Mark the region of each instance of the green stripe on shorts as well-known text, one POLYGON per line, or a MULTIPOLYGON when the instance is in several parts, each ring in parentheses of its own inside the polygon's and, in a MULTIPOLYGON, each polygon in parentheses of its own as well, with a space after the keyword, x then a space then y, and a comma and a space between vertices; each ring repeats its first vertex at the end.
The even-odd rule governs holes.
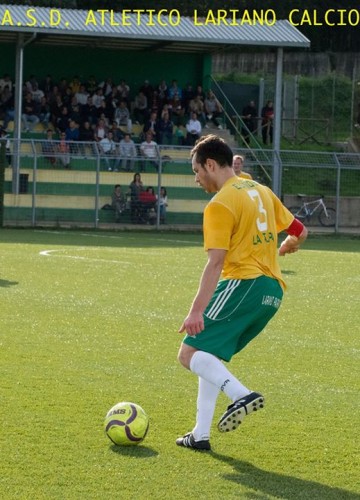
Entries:
POLYGON ((200 350, 211 353, 226 361, 230 361, 231 357, 242 349, 255 337, 261 332, 280 307, 283 291, 278 281, 265 275, 254 279, 246 280, 220 280, 211 300, 204 314, 205 329, 195 337, 188 336, 184 337, 184 343, 200 350))

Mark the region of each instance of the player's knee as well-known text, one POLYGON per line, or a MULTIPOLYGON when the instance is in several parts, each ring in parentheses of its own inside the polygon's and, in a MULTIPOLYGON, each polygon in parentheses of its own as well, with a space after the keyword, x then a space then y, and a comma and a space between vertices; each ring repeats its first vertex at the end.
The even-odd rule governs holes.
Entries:
POLYGON ((188 369, 190 369, 190 362, 193 355, 196 350, 196 349, 190 347, 184 344, 182 344, 179 351, 178 356, 178 360, 182 366, 188 369))

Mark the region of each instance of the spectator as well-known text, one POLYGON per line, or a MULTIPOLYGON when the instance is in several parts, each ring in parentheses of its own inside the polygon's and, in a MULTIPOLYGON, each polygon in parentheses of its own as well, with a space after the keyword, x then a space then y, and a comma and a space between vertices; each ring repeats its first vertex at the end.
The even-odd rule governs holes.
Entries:
POLYGON ((117 157, 117 149, 116 144, 113 140, 113 136, 112 132, 108 132, 103 139, 99 140, 99 148, 100 154, 103 160, 108 171, 112 171, 114 168, 114 171, 118 171, 119 160, 117 157))
POLYGON ((170 119, 169 117, 169 113, 164 113, 163 117, 162 118, 159 122, 158 133, 158 140, 160 144, 172 144, 173 136, 173 123, 170 119))
POLYGON ((9 74, 5 73, 3 76, 0 80, 0 93, 5 89, 3 88, 8 87, 10 91, 11 92, 12 92, 13 86, 12 81, 9 74))
POLYGON ((63 106, 60 117, 56 120, 56 127, 59 132, 65 132, 65 131, 68 127, 69 126, 70 118, 67 106, 63 106))
POLYGON ((195 95, 195 92, 191 84, 189 83, 187 83, 186 87, 183 92, 182 94, 182 98, 183 106, 185 110, 185 113, 189 113, 189 105, 191 100, 194 99, 195 95))
POLYGON ((40 101, 39 116, 40 121, 44 126, 47 130, 48 127, 51 115, 50 106, 48 102, 47 98, 44 94, 40 101))
POLYGON ((80 110, 82 118, 82 120, 87 121, 89 121, 91 125, 95 125, 97 123, 98 119, 98 110, 94 105, 91 97, 88 97, 87 102, 85 105, 81 106, 80 110))
POLYGON ((149 222, 150 224, 154 224, 156 219, 156 210, 155 212, 157 200, 155 195, 154 188, 149 186, 145 191, 141 191, 139 195, 140 207, 140 222, 145 223, 149 222))
POLYGON ((31 94, 33 99, 36 103, 40 103, 42 98, 45 96, 44 92, 40 89, 37 83, 34 83, 32 89, 31 94))
POLYGON ((234 154, 233 159, 232 167, 235 173, 235 175, 241 178, 248 179, 252 179, 252 176, 248 173, 243 171, 244 161, 244 157, 241 155, 235 155, 234 154))
MULTIPOLYGON (((145 141, 142 142, 140 146, 140 151, 145 160, 149 160, 150 164, 154 166, 157 171, 158 169, 158 147, 156 142, 152 140, 152 134, 149 132, 147 132, 145 141)), ((142 170, 145 170, 144 162, 142 166, 143 166, 142 170)))
POLYGON ((123 78, 120 82, 120 83, 117 88, 119 96, 120 99, 124 101, 128 104, 130 99, 130 88, 129 86, 123 78))
POLYGON ((112 125, 110 129, 110 130, 113 134, 113 139, 117 144, 122 140, 124 135, 122 131, 118 128, 118 125, 116 121, 113 121, 112 125))
POLYGON ((87 91, 88 91, 90 95, 95 93, 98 87, 96 80, 94 75, 91 75, 87 81, 86 84, 87 91))
POLYGON ((89 95, 86 89, 85 85, 81 84, 78 91, 75 94, 75 95, 77 102, 80 106, 84 106, 87 104, 89 95))
POLYGON ((97 143, 98 142, 105 138, 108 131, 108 127, 106 127, 104 120, 100 119, 99 120, 94 131, 94 139, 97 143))
POLYGON ((118 106, 115 111, 114 115, 114 119, 120 127, 122 127, 120 126, 126 127, 126 131, 131 134, 132 128, 132 121, 131 121, 129 109, 127 108, 126 101, 123 100, 119 102, 118 106))
POLYGON ((104 101, 103 89, 102 88, 98 88, 96 91, 96 92, 92 97, 92 101, 94 105, 96 108, 100 108, 102 101, 104 101))
POLYGON ((273 125, 274 115, 273 102, 269 99, 266 104, 262 109, 261 115, 262 119, 262 136, 263 144, 266 145, 267 143, 272 144, 273 140, 273 125))
POLYGON ((130 202, 131 221, 134 223, 140 223, 140 193, 145 189, 142 182, 140 173, 135 173, 132 181, 129 186, 130 195, 131 203, 130 202))
POLYGON ((195 112, 202 126, 206 123, 206 118, 204 110, 204 103, 200 96, 201 95, 197 95, 190 101, 189 105, 189 109, 190 113, 195 112))
POLYGON ((168 91, 168 99, 171 100, 176 96, 181 100, 182 98, 182 90, 178 85, 177 80, 173 79, 168 91))
POLYGON ((57 145, 57 151, 59 154, 59 159, 62 164, 64 168, 69 169, 70 167, 70 149, 68 144, 66 141, 66 136, 65 132, 61 132, 60 135, 60 140, 58 144, 57 145))
MULTIPOLYGON (((222 129, 222 126, 220 124, 219 119, 222 115, 223 111, 222 107, 220 103, 213 92, 213 91, 209 90, 205 99, 204 104, 205 111, 208 121, 212 121, 218 129, 222 129)), ((208 129, 208 124, 204 126, 208 129)))
POLYGON ((131 138, 130 134, 126 133, 120 143, 119 147, 120 151, 121 165, 122 170, 129 171, 133 171, 135 159, 137 155, 136 147, 133 140, 131 138))
POLYGON ((41 83, 39 87, 44 92, 45 96, 49 99, 51 94, 52 94, 54 86, 54 83, 51 75, 49 73, 41 83))
POLYGON ((94 139, 94 133, 93 129, 92 129, 89 121, 85 121, 80 125, 79 130, 79 141, 81 141, 80 148, 82 154, 86 154, 86 151, 90 149, 90 154, 94 154, 93 148, 91 143, 93 143, 94 139))
POLYGON ((159 130, 159 121, 157 117, 157 113, 153 110, 150 115, 150 119, 146 121, 143 128, 143 132, 144 136, 143 136, 144 138, 147 132, 151 132, 153 136, 157 141, 159 140, 158 136, 159 130))
POLYGON ((166 212, 168 205, 168 200, 166 188, 162 187, 160 189, 160 195, 158 199, 160 214, 160 223, 166 224, 166 212))
POLYGON ((192 112, 191 117, 186 125, 187 134, 186 137, 186 145, 191 146, 193 146, 198 139, 199 139, 202 129, 200 121, 198 120, 196 112, 192 112))
POLYGON ((250 100, 248 105, 243 108, 242 113, 242 117, 244 125, 242 129, 242 133, 245 143, 248 144, 250 143, 250 137, 256 132, 257 126, 257 111, 254 100, 250 100))
POLYGON ((34 101, 30 92, 26 96, 23 103, 22 110, 22 120, 24 128, 26 132, 32 131, 35 125, 39 123, 40 119, 39 118, 39 104, 34 101))
POLYGON ((134 104, 134 117, 137 123, 141 123, 142 124, 146 121, 148 113, 148 100, 144 93, 140 91, 135 97, 134 104))
POLYGON ((120 218, 126 207, 125 197, 124 197, 123 193, 119 184, 114 185, 114 190, 112 194, 112 202, 111 206, 115 211, 115 218, 116 222, 120 222, 120 218))
POLYGON ((143 85, 140 87, 139 92, 139 93, 143 93, 146 96, 148 103, 151 101, 154 88, 153 90, 153 88, 149 81, 150 80, 145 80, 143 85))
POLYGON ((71 154, 72 153, 77 153, 78 149, 77 150, 77 145, 73 143, 79 141, 79 129, 78 125, 75 121, 71 120, 69 122, 69 126, 66 128, 65 133, 66 140, 69 144, 71 154))
POLYGON ((0 126, 0 141, 5 141, 5 154, 7 162, 9 167, 11 166, 11 159, 12 159, 10 146, 10 142, 9 137, 6 131, 6 129, 0 126))
POLYGON ((54 156, 56 152, 56 143, 54 142, 53 135, 53 131, 49 128, 46 133, 46 140, 42 141, 41 145, 42 149, 42 153, 44 154, 46 160, 50 162, 52 166, 56 166, 56 157, 54 156))

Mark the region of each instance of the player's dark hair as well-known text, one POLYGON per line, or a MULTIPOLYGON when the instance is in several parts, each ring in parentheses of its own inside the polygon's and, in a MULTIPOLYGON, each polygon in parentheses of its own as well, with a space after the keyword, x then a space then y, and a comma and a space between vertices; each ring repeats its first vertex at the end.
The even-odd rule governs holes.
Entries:
POLYGON ((202 137, 196 142, 194 148, 190 151, 191 158, 195 157, 195 161, 201 165, 204 168, 207 160, 210 159, 214 160, 223 168, 232 166, 233 154, 231 149, 223 139, 215 135, 208 135, 202 137))

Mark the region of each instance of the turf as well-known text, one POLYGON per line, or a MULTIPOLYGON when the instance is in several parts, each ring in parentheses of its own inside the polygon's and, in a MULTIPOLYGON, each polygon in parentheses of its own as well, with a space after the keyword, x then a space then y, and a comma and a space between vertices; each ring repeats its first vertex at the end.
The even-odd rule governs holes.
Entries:
MULTIPOLYGON (((0 233, 0 286, 1 398, 0 497, 6 499, 101 499, 119 498, 180 499, 360 499, 359 442, 359 358, 360 240, 356 238, 310 238, 303 251, 281 259, 288 290, 280 311, 262 334, 230 363, 230 368, 248 386, 266 396, 266 409, 253 415, 235 432, 223 435, 218 433, 214 424, 211 440, 213 452, 206 454, 176 447, 175 438, 192 428, 197 388, 196 378, 177 364, 176 357, 181 337, 177 332, 193 298, 206 257, 203 251, 201 236, 196 234, 51 232, 2 229, 0 233), (150 429, 145 441, 137 447, 121 448, 113 445, 103 433, 103 420, 110 407, 124 399, 141 405, 150 416, 150 429)), ((217 420, 229 402, 221 394, 216 411, 217 420)))

